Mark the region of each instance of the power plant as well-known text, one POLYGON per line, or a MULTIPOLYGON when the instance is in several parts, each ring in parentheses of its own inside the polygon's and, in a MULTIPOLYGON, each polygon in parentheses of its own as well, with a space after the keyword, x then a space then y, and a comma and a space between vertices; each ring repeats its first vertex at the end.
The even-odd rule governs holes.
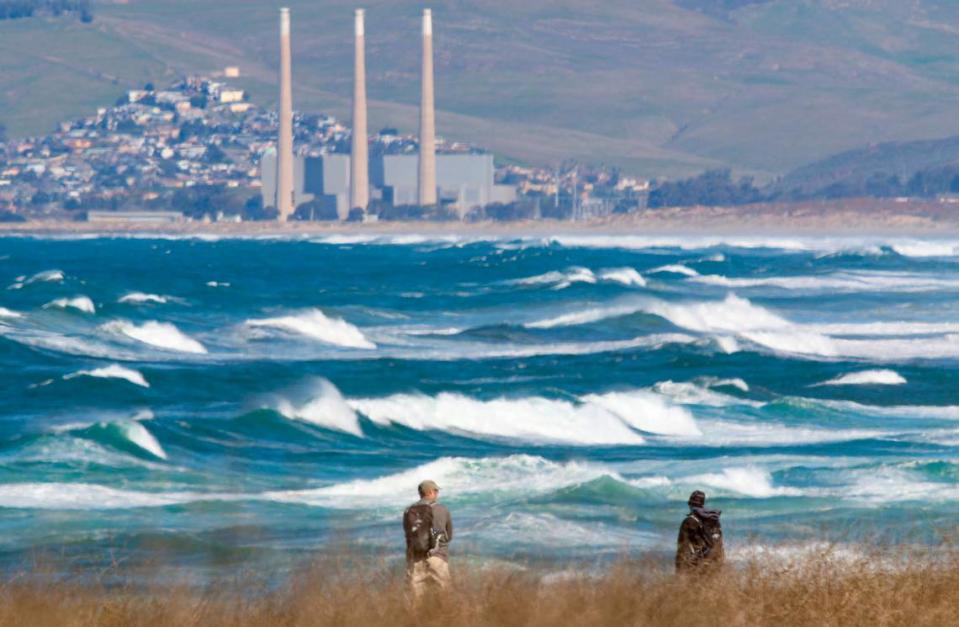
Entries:
POLYGON ((277 146, 277 176, 275 204, 280 221, 287 221, 293 215, 296 205, 296 199, 294 195, 293 125, 292 88, 290 13, 288 8, 280 8, 280 87, 279 110, 279 130, 277 146))
POLYGON ((355 12, 354 47, 354 85, 351 153, 351 179, 350 208, 367 209, 369 198, 369 190, 367 112, 365 74, 365 39, 364 10, 358 8, 355 12))
POLYGON ((436 185, 435 127, 435 113, 433 69, 432 17, 430 9, 424 9, 422 21, 422 49, 421 96, 419 138, 418 197, 420 206, 431 206, 437 204, 436 185))
POLYGON ((276 151, 268 150, 261 157, 262 205, 276 207, 281 221, 289 220, 299 206, 310 203, 310 215, 334 216, 341 220, 347 219, 352 209, 368 210, 371 199, 393 206, 416 205, 427 207, 441 205, 464 217, 471 209, 494 203, 508 203, 515 200, 516 191, 513 187, 495 184, 493 155, 486 153, 436 154, 435 108, 432 12, 425 8, 422 15, 421 92, 419 126, 419 154, 411 153, 393 154, 388 151, 378 151, 371 160, 369 153, 365 52, 365 10, 356 8, 354 15, 354 71, 352 111, 351 155, 334 153, 294 157, 289 9, 281 10, 281 52, 279 134, 276 151))

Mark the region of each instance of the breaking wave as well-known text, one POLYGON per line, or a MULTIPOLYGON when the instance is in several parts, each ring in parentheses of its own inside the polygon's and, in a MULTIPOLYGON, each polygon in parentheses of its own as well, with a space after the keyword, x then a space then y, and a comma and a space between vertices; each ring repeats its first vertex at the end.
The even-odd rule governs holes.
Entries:
POLYGON ((63 376, 64 380, 68 380, 84 376, 99 378, 111 378, 125 380, 135 385, 149 388, 149 384, 140 372, 117 364, 113 364, 108 366, 91 370, 84 370, 63 376))
POLYGON ((324 428, 340 431, 358 436, 363 436, 358 417, 352 408, 346 403, 338 389, 325 379, 319 379, 312 382, 305 394, 300 395, 307 397, 301 402, 286 398, 277 398, 273 404, 274 409, 288 419, 304 421, 324 428))
POLYGON ((597 280, 596 276, 590 269, 582 267, 573 267, 563 271, 552 271, 542 274, 508 282, 512 284, 529 286, 544 285, 552 285, 554 289, 564 289, 575 283, 581 283, 595 284, 597 280))
POLYGON ((207 354, 207 349, 200 342, 183 333, 174 324, 151 321, 147 321, 140 325, 125 321, 116 321, 105 324, 103 328, 108 331, 121 334, 142 343, 168 350, 196 354, 207 354))
POLYGON ((44 308, 75 309, 84 313, 95 314, 96 310, 94 303, 89 297, 82 296, 71 298, 58 298, 44 305, 44 308))
POLYGON ((893 370, 884 369, 882 370, 870 370, 843 375, 816 385, 829 386, 858 385, 901 385, 907 383, 906 379, 893 370))
POLYGON ((125 304, 141 304, 145 303, 164 304, 168 303, 170 299, 169 297, 160 295, 138 292, 131 292, 119 298, 117 302, 125 304))
POLYGON ((667 273, 678 274, 689 277, 698 277, 701 275, 697 271, 684 265, 678 264, 671 264, 651 269, 646 272, 650 274, 659 273, 667 273))
POLYGON ((376 345, 372 342, 355 326, 342 319, 328 317, 318 309, 313 309, 300 314, 271 318, 247 320, 245 324, 250 327, 257 328, 270 328, 300 335, 328 344, 349 348, 368 349, 376 349, 376 345))
POLYGON ((772 287, 790 290, 806 290, 810 291, 827 290, 835 292, 868 292, 872 291, 895 292, 921 292, 959 289, 959 280, 926 275, 918 273, 898 272, 848 271, 822 275, 779 277, 731 278, 720 275, 692 276, 690 280, 697 283, 732 288, 772 287))
POLYGON ((729 492, 755 498, 767 498, 777 496, 798 496, 802 494, 799 489, 774 486, 771 475, 765 470, 755 467, 743 467, 739 468, 727 468, 718 473, 710 473, 687 478, 683 483, 702 484, 718 490, 722 493, 729 492))
POLYGON ((645 287, 648 283, 641 274, 633 268, 627 267, 621 268, 605 269, 600 272, 600 279, 613 282, 619 283, 626 286, 641 287, 645 287))
POLYGON ((520 493, 526 496, 552 492, 566 487, 579 485, 606 476, 622 480, 619 475, 600 466, 575 462, 559 464, 531 454, 473 459, 460 457, 444 457, 411 469, 373 479, 356 480, 316 489, 271 492, 264 496, 271 500, 319 505, 332 508, 354 509, 365 507, 400 506, 411 500, 409 496, 424 476, 436 481, 442 490, 457 498, 470 495, 483 494, 489 499, 499 495, 509 496, 520 493))

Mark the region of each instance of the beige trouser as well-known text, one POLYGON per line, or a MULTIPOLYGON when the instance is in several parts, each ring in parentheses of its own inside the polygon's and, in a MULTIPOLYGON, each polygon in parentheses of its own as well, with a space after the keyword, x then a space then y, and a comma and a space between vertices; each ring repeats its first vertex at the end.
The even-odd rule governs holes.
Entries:
POLYGON ((431 588, 436 588, 443 591, 448 588, 451 582, 451 578, 448 563, 443 558, 433 556, 424 560, 413 563, 408 572, 408 576, 413 598, 418 601, 431 588))

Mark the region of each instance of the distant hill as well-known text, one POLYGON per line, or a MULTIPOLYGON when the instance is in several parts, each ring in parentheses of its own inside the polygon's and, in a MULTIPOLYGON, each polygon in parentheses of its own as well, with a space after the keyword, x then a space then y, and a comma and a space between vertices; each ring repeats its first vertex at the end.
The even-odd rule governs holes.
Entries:
MULTIPOLYGON (((436 25, 437 100, 440 134, 487 146, 506 158, 549 165, 569 158, 614 164, 646 177, 678 177, 723 167, 767 181, 805 164, 867 144, 959 135, 959 3, 945 0, 523 0, 441 0, 432 3, 436 25)), ((0 119, 12 137, 46 130, 62 119, 88 113, 147 81, 162 84, 184 73, 213 71, 237 64, 255 102, 269 106, 276 100, 277 3, 254 0, 99 0, 92 25, 71 18, 0 21, 0 119)), ((288 0, 293 12, 295 103, 298 109, 331 112, 348 121, 351 77, 351 19, 356 0, 288 0)), ((418 89, 418 16, 423 3, 409 0, 366 1, 371 125, 416 129, 418 89)))
POLYGON ((959 166, 959 135, 943 139, 903 142, 888 142, 845 152, 799 168, 791 172, 776 184, 775 188, 785 192, 798 191, 809 194, 840 184, 852 187, 859 185, 878 175, 895 176, 905 181, 920 171, 940 170, 952 166, 959 166))

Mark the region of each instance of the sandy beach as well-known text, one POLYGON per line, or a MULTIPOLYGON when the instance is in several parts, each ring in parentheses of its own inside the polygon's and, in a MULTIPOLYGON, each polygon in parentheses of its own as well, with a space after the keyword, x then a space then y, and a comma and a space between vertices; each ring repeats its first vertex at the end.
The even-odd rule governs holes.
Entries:
POLYGON ((288 237, 337 234, 393 235, 398 234, 451 235, 503 237, 541 236, 576 233, 621 235, 672 234, 708 235, 738 233, 777 235, 838 236, 885 235, 925 237, 959 236, 959 210, 950 203, 863 199, 852 201, 756 205, 733 207, 692 207, 649 210, 580 222, 548 220, 505 222, 373 222, 369 223, 307 222, 282 223, 272 222, 215 223, 195 222, 151 224, 69 221, 56 220, 15 223, 0 223, 0 233, 34 235, 95 234, 203 234, 229 237, 262 236, 288 237))

